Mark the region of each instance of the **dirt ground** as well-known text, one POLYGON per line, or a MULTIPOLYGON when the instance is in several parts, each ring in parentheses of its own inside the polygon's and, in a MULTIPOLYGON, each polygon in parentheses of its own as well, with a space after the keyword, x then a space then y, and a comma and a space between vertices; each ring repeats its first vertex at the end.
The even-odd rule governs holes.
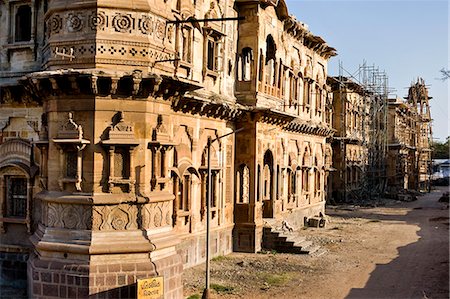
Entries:
MULTIPOLYGON (((437 202, 440 196, 449 187, 441 188, 419 197, 417 201, 411 202, 385 201, 384 206, 371 208, 352 206, 328 207, 327 212, 329 220, 325 228, 307 228, 297 232, 327 250, 320 256, 284 254, 274 252, 263 254, 248 254, 236 253, 216 258, 211 263, 211 278, 212 298, 306 298, 310 299, 323 298, 331 299, 342 298, 449 298, 449 216, 448 203, 437 202)), ((191 299, 200 298, 204 285, 204 265, 185 270, 184 277, 185 296, 191 299)))

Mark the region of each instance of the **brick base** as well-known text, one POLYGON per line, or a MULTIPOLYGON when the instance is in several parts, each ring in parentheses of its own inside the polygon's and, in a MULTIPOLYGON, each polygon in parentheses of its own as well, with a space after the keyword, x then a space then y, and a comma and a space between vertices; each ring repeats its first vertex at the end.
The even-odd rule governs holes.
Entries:
POLYGON ((180 255, 173 255, 159 259, 154 262, 150 261, 130 262, 128 259, 122 262, 108 262, 104 264, 65 262, 50 260, 41 260, 35 256, 30 257, 28 264, 28 274, 30 285, 30 295, 34 298, 40 299, 61 298, 136 298, 136 284, 137 280, 156 276, 164 276, 165 298, 172 299, 183 298, 182 278, 181 280, 183 270, 180 255))

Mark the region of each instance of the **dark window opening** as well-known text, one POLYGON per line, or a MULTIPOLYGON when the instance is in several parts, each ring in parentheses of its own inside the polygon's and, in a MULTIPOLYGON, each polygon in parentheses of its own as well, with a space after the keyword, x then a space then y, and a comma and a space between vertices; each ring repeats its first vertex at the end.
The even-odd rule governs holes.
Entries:
POLYGON ((191 175, 184 175, 183 178, 182 182, 180 182, 179 188, 179 192, 181 196, 181 200, 179 202, 179 210, 188 211, 189 211, 190 200, 191 186, 191 175))
POLYGON ((207 68, 210 70, 214 71, 216 70, 216 66, 215 62, 216 58, 216 42, 211 39, 208 39, 207 50, 207 68))
POLYGON ((76 178, 77 176, 77 167, 78 153, 75 151, 68 151, 66 154, 66 176, 69 178, 76 178))
POLYGON ((31 39, 31 22, 32 18, 31 7, 27 5, 24 5, 19 7, 16 14, 15 25, 15 41, 17 42, 30 41, 31 39))
POLYGON ((7 181, 6 191, 7 203, 6 216, 9 217, 21 217, 21 218, 26 216, 27 194, 27 179, 25 178, 7 177, 6 181, 7 181))

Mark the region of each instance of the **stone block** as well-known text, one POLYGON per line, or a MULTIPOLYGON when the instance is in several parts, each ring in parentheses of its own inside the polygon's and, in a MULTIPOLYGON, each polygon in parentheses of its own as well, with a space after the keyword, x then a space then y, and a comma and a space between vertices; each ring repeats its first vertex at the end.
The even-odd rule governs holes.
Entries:
POLYGON ((101 275, 97 276, 95 278, 95 286, 104 286, 105 284, 105 276, 101 275))
POLYGON ((120 272, 121 267, 120 264, 109 264, 111 265, 107 265, 108 272, 111 273, 115 273, 120 272))
POLYGON ((136 264, 128 263, 130 264, 122 264, 121 267, 123 272, 131 272, 136 271, 136 264))
POLYGON ((36 295, 41 295, 41 291, 42 287, 40 283, 34 283, 33 286, 33 294, 36 295))
POLYGON ((67 287, 65 285, 61 285, 60 284, 59 289, 60 298, 65 298, 67 294, 67 287))
POLYGON ((58 285, 50 284, 43 284, 42 287, 42 293, 44 296, 51 297, 57 297, 59 296, 58 291, 58 285))
POLYGON ((70 298, 77 298, 78 294, 77 296, 77 288, 75 287, 68 287, 67 290, 67 297, 70 298))
POLYGON ((41 272, 41 281, 44 282, 50 282, 51 284, 52 280, 52 274, 48 272, 41 272))
POLYGON ((115 274, 107 274, 109 275, 105 276, 105 285, 108 286, 115 286, 117 285, 116 276, 115 274))

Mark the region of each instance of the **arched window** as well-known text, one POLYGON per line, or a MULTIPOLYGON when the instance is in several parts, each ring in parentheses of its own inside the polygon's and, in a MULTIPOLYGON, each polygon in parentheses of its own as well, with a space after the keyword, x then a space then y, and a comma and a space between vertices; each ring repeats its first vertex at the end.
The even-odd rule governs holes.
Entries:
POLYGON ((180 55, 180 59, 185 62, 187 63, 191 63, 192 61, 192 48, 193 32, 192 27, 185 25, 181 28, 181 40, 180 55))
POLYGON ((316 166, 314 170, 315 182, 315 191, 316 193, 321 191, 321 176, 320 171, 316 166))
POLYGON ((263 180, 263 198, 264 200, 268 200, 273 198, 273 179, 274 181, 273 174, 273 156, 270 150, 267 150, 264 156, 263 180))
POLYGON ((192 186, 194 181, 198 182, 199 174, 197 170, 193 167, 190 161, 182 161, 178 167, 179 168, 172 168, 173 186, 173 193, 175 198, 173 202, 174 221, 173 225, 181 225, 185 226, 189 224, 191 215, 192 201, 192 186))
POLYGON ((261 167, 259 164, 257 167, 257 201, 260 201, 261 199, 261 167))
POLYGON ((309 109, 310 103, 311 88, 310 81, 308 78, 305 78, 304 81, 303 105, 304 109, 307 108, 309 109))
POLYGON ((243 81, 249 81, 251 80, 252 72, 253 50, 251 48, 247 47, 243 49, 242 50, 241 58, 242 62, 241 77, 243 81))
POLYGON ((31 7, 28 5, 23 5, 19 7, 18 7, 15 18, 15 42, 31 41, 32 16, 31 7))
POLYGON ((236 185, 237 187, 237 203, 248 203, 249 201, 249 183, 250 179, 249 174, 249 168, 244 164, 242 164, 238 169, 236 185))
POLYGON ((276 45, 272 36, 268 34, 266 41, 266 53, 265 57, 266 59, 265 63, 266 67, 266 84, 273 85, 275 85, 277 81, 276 79, 277 77, 277 73, 276 52, 276 45))

